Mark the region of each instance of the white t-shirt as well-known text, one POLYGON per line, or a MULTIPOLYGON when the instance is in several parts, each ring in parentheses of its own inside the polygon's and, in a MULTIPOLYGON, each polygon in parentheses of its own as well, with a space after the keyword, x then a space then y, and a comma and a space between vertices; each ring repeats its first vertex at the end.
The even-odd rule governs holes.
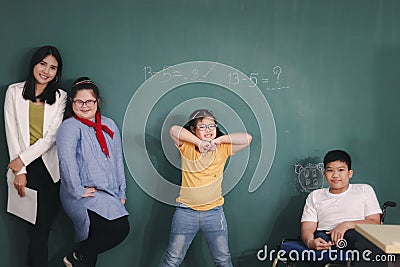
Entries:
POLYGON ((317 230, 330 230, 334 228, 339 224, 345 221, 363 220, 370 215, 382 213, 377 198, 373 189, 370 185, 364 184, 350 184, 348 189, 344 192, 339 194, 333 194, 329 192, 329 188, 326 188, 315 190, 308 195, 304 208, 301 220, 301 222, 307 221, 316 222, 318 223, 317 230))

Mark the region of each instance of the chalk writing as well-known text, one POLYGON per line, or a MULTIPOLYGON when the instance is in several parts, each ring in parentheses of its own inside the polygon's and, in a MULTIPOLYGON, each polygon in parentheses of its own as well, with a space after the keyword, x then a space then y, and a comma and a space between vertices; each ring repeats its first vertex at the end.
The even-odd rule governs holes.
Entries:
MULTIPOLYGON (((239 85, 242 81, 246 81, 250 80, 252 82, 248 86, 249 88, 258 87, 267 91, 274 91, 278 90, 289 89, 289 86, 282 81, 281 77, 283 70, 281 66, 276 66, 272 68, 272 78, 264 77, 258 72, 252 72, 246 78, 236 72, 231 72, 227 74, 227 81, 229 85, 239 85)), ((203 74, 198 69, 194 69, 189 73, 184 73, 178 70, 173 71, 169 71, 167 66, 163 66, 162 70, 158 71, 154 71, 152 67, 148 66, 144 66, 144 77, 145 81, 152 78, 155 75, 161 72, 164 78, 162 82, 165 83, 170 81, 173 79, 180 79, 184 81, 202 81, 206 79, 208 75, 212 72, 215 66, 218 62, 217 62, 203 74)))

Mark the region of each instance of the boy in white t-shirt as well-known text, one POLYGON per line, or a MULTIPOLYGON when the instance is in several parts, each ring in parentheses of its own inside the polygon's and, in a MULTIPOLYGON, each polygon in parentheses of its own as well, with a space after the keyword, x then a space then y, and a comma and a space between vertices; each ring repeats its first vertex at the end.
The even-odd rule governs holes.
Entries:
POLYGON ((329 187, 313 191, 308 196, 305 204, 301 221, 301 236, 304 243, 309 249, 322 250, 329 249, 332 245, 337 245, 340 240, 345 239, 347 242, 347 248, 354 245, 356 234, 354 229, 356 224, 379 224, 381 211, 379 204, 374 191, 370 185, 364 184, 349 184, 349 181, 353 174, 351 167, 351 157, 345 151, 339 150, 335 150, 327 153, 324 158, 324 175, 329 187))

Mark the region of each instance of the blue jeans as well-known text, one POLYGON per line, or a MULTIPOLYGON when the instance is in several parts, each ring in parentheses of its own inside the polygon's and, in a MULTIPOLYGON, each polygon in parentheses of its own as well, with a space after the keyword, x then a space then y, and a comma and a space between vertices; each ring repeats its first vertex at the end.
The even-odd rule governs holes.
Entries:
POLYGON ((205 238, 212 257, 217 266, 230 267, 232 266, 231 258, 228 246, 228 232, 227 225, 223 209, 221 206, 215 208, 207 211, 197 211, 181 205, 177 207, 173 217, 169 242, 167 251, 161 266, 166 267, 179 266, 183 260, 189 246, 199 230, 201 230, 205 238))
MULTIPOLYGON (((346 231, 343 238, 346 240, 346 246, 342 249, 356 249, 356 243, 359 236, 359 235, 354 229, 350 229, 346 231)), ((328 242, 331 241, 331 236, 325 233, 328 231, 323 230, 319 230, 314 233, 314 238, 318 238, 319 237, 323 239, 328 242)), ((335 246, 333 246, 333 249, 339 249, 335 246)))

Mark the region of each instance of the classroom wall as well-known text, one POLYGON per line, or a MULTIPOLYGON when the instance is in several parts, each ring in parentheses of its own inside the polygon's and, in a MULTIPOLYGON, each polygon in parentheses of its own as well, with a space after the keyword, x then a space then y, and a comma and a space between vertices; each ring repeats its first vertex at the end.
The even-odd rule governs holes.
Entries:
MULTIPOLYGON (((400 17, 400 2, 395 0, 343 0, 331 1, 309 0, 254 0, 250 1, 226 0, 188 0, 106 1, 102 0, 38 1, 14 0, 0 5, 1 52, 0 73, 0 103, 4 103, 5 90, 10 83, 24 80, 32 52, 42 45, 50 44, 58 47, 64 59, 63 88, 67 91, 76 77, 88 75, 97 83, 104 98, 102 112, 116 121, 123 135, 127 183, 127 209, 130 213, 131 232, 126 240, 117 248, 100 256, 97 266, 158 266, 166 249, 179 177, 177 152, 168 138, 169 125, 183 123, 193 108, 204 107, 213 110, 222 127, 227 131, 246 130, 254 137, 251 146, 230 159, 226 172, 224 185, 225 203, 224 208, 229 227, 230 248, 235 266, 261 266, 267 263, 257 259, 256 253, 266 245, 271 249, 284 237, 298 235, 301 212, 307 192, 325 185, 319 165, 325 153, 332 149, 345 149, 353 156, 354 183, 368 183, 374 186, 380 203, 386 200, 400 201, 398 192, 399 108, 400 17)), ((6 212, 7 190, 5 180, 0 185, 0 248, 3 266, 24 267, 27 239, 25 222, 6 212)), ((62 266, 61 257, 74 246, 71 224, 61 208, 50 239, 50 266, 62 266)), ((194 241, 182 266, 214 266, 205 242, 200 233, 194 241)), ((9 160, 5 141, 4 124, 0 123, 0 161, 5 169, 9 160)), ((398 224, 400 220, 399 208, 388 211, 386 222, 398 224)))

